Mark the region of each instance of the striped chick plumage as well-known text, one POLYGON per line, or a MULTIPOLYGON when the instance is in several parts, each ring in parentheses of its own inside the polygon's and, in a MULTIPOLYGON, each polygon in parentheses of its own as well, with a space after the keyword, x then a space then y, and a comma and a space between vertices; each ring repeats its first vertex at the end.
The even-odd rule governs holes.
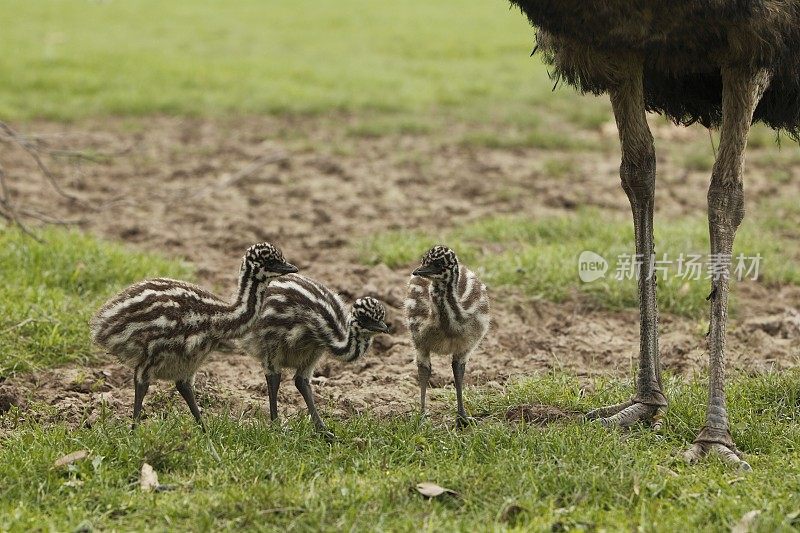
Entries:
POLYGON ((472 271, 460 264, 454 252, 445 246, 436 246, 426 253, 419 268, 415 270, 409 282, 407 297, 404 304, 407 322, 415 348, 420 388, 420 400, 422 412, 426 410, 426 390, 431 371, 430 353, 451 354, 458 408, 458 421, 463 423, 469 420, 464 409, 462 397, 463 379, 467 360, 488 331, 490 321, 488 293, 486 287, 472 271))
MULTIPOLYGON (((255 310, 255 304, 235 310, 227 302, 198 286, 174 279, 158 278, 135 283, 107 302, 91 320, 92 340, 117 357, 125 364, 141 371, 142 375, 152 379, 177 380, 194 373, 202 363, 207 354, 226 338, 237 333, 250 323, 255 310)), ((255 295, 248 294, 247 299, 255 295)))
POLYGON ((384 322, 385 310, 382 304, 373 298, 368 297, 357 299, 350 311, 339 296, 320 283, 310 278, 296 274, 286 276, 272 283, 268 289, 264 301, 262 314, 252 329, 239 341, 245 351, 262 362, 267 377, 271 419, 277 419, 277 395, 282 368, 295 369, 295 385, 304 397, 315 427, 326 436, 331 436, 316 411, 310 386, 310 379, 319 360, 327 352, 337 359, 352 362, 363 356, 369 348, 375 334, 389 330, 384 322))
POLYGON ((134 411, 134 425, 138 422, 143 398, 152 379, 173 380, 198 422, 202 425, 192 388, 195 373, 212 350, 222 342, 241 336, 256 320, 268 282, 277 276, 296 271, 296 267, 285 262, 279 249, 266 243, 250 247, 243 259, 236 298, 231 304, 196 285, 174 279, 160 278, 146 280, 130 286, 106 302, 90 320, 92 341, 133 369, 136 392, 134 411))

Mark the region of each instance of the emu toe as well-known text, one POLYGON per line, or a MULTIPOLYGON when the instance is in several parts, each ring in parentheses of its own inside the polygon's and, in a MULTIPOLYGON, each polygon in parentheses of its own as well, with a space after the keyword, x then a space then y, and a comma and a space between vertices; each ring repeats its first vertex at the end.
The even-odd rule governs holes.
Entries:
POLYGON ((463 429, 477 424, 477 420, 473 417, 464 415, 458 415, 456 419, 456 427, 459 429, 463 429))
POLYGON ((743 454, 734 446, 729 446, 717 443, 696 442, 687 450, 683 454, 684 459, 692 465, 707 455, 713 452, 719 454, 722 459, 728 464, 742 471, 751 471, 752 467, 743 458, 743 454))
POLYGON ((623 403, 593 410, 585 415, 586 420, 591 421, 596 421, 607 427, 616 426, 627 428, 639 423, 649 424, 656 431, 660 430, 663 426, 663 420, 666 413, 666 407, 645 404, 640 402, 635 402, 631 400, 623 403))
POLYGON ((327 442, 330 443, 334 442, 336 439, 336 435, 325 426, 315 427, 315 432, 327 442))
POLYGON ((712 427, 706 426, 700 432, 692 445, 683 455, 687 462, 692 463, 696 463, 702 458, 712 453, 718 454, 724 461, 730 465, 738 468, 743 471, 751 471, 751 466, 743 459, 743 454, 736 446, 728 430, 717 427, 712 427))

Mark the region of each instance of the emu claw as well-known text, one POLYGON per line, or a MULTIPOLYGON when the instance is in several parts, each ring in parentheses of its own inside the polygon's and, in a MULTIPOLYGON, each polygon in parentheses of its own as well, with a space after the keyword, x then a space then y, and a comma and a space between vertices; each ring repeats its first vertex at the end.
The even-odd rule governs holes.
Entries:
POLYGON ((617 425, 624 428, 630 427, 639 422, 650 422, 654 430, 657 431, 661 429, 663 425, 663 419, 666 412, 666 407, 662 407, 635 402, 631 400, 623 403, 593 410, 585 415, 586 419, 591 421, 595 420, 607 427, 617 425))
POLYGON ((467 427, 472 426, 478 424, 475 418, 469 416, 459 415, 456 419, 456 426, 459 430, 467 427))
POLYGON ((699 461, 700 459, 713 452, 718 453, 725 462, 743 471, 751 471, 752 467, 743 459, 743 455, 734 445, 730 446, 714 442, 695 442, 690 448, 683 453, 683 457, 688 463, 693 464, 699 461))
POLYGON ((335 434, 323 426, 316 428, 316 431, 326 442, 331 443, 336 440, 335 434))

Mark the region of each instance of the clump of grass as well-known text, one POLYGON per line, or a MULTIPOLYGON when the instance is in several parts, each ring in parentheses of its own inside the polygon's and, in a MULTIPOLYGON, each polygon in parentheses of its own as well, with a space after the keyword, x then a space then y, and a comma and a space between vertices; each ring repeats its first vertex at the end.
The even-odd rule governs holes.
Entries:
POLYGON ((559 100, 554 110, 566 117, 575 126, 589 130, 596 130, 614 119, 606 99, 592 98, 584 97, 581 105, 574 105, 574 102, 570 102, 565 100, 559 100))
POLYGON ((543 167, 543 172, 549 177, 566 177, 573 176, 578 171, 578 167, 574 159, 558 158, 550 158, 545 161, 543 167))
MULTIPOLYGON (((593 210, 580 210, 573 216, 560 216, 536 220, 510 216, 490 217, 438 235, 429 235, 422 232, 392 232, 376 235, 361 244, 361 259, 368 263, 384 263, 391 267, 410 266, 426 248, 437 242, 447 243, 456 250, 465 262, 482 273, 485 281, 490 285, 515 286, 529 294, 556 301, 579 295, 600 308, 638 307, 636 280, 621 264, 634 251, 633 230, 627 217, 600 214, 593 210), (581 282, 578 275, 578 256, 585 250, 596 252, 610 262, 605 278, 589 283, 581 282)), ((678 275, 677 261, 682 254, 685 260, 693 253, 705 257, 709 250, 706 218, 694 217, 678 220, 656 221, 656 260, 673 261, 666 272, 659 273, 658 299, 664 311, 691 317, 701 316, 707 308, 706 298, 708 291, 707 268, 702 269, 700 279, 678 275)), ((738 234, 734 255, 742 254, 746 257, 760 256, 759 275, 760 282, 800 284, 800 269, 797 265, 800 251, 796 243, 800 225, 791 221, 800 219, 800 213, 796 206, 785 204, 781 209, 765 209, 744 224, 738 234)))
POLYGON ((688 170, 695 171, 709 171, 713 168, 714 162, 714 155, 710 146, 705 145, 700 149, 690 149, 684 156, 684 162, 683 166, 688 170))
POLYGON ((435 129, 436 123, 432 120, 427 120, 421 117, 418 119, 410 119, 404 116, 387 115, 381 117, 369 116, 361 118, 356 124, 352 125, 347 128, 347 134, 352 137, 363 138, 375 138, 387 135, 423 135, 431 133, 435 129))
POLYGON ((777 144, 778 134, 770 128, 762 124, 756 124, 750 131, 748 137, 748 147, 752 149, 767 148, 777 144))
MULTIPOLYGON (((410 264, 415 259, 420 257, 426 250, 437 242, 437 237, 430 235, 426 235, 421 232, 407 230, 395 231, 378 233, 371 236, 367 242, 363 243, 360 252, 360 259, 367 264, 374 265, 382 263, 392 268, 410 264)), ((443 235, 441 241, 447 240, 443 235)))
POLYGON ((790 169, 776 169, 769 173, 768 176, 769 179, 777 183, 783 184, 787 184, 793 179, 792 173, 790 169))
MULTIPOLYGON (((96 529, 222 530, 263 528, 309 530, 452 530, 517 528, 536 531, 641 529, 727 531, 748 511, 761 511, 752 526, 757 531, 791 530, 797 527, 800 502, 796 476, 785 474, 800 469, 800 415, 797 409, 797 372, 734 378, 729 388, 729 409, 733 421, 732 434, 755 470, 745 477, 712 457, 692 467, 678 458, 704 423, 705 382, 666 379, 671 407, 661 434, 637 428, 625 433, 582 422, 578 415, 541 427, 506 421, 505 412, 518 404, 539 403, 578 412, 630 397, 628 384, 601 380, 586 390, 576 378, 560 375, 537 376, 509 385, 503 394, 473 388, 467 391, 467 408, 485 417, 467 431, 455 431, 440 421, 435 402, 433 421, 421 422, 414 416, 379 418, 367 413, 332 423, 338 439, 330 445, 321 444, 305 417, 294 417, 281 427, 264 420, 243 421, 225 416, 208 416, 209 436, 221 453, 221 464, 212 459, 207 442, 177 403, 164 418, 149 419, 133 434, 124 420, 103 419, 91 428, 70 429, 62 425, 44 427, 26 421, 4 435, 0 453, 0 530, 20 531, 45 527, 56 530, 71 530, 81 523, 96 529), (173 488, 169 492, 145 493, 138 488, 138 474, 143 461, 153 461, 161 483, 173 488), (412 489, 420 481, 432 481, 458 492, 459 498, 424 499, 412 489), (53 460, 76 449, 88 449, 89 457, 67 468, 53 468, 53 460), (520 508, 511 521, 507 510, 511 504, 520 508)), ((451 389, 436 390, 450 404, 451 389)))
POLYGON ((786 140, 786 145, 782 146, 779 150, 767 150, 757 151, 753 154, 748 156, 748 166, 764 168, 770 170, 775 170, 776 167, 788 170, 791 167, 800 164, 800 150, 798 150, 794 141, 786 140))
POLYGON ((460 142, 465 146, 476 146, 499 149, 535 148, 539 149, 572 151, 583 150, 593 150, 599 147, 598 143, 571 134, 554 131, 544 131, 540 129, 531 129, 522 131, 475 131, 465 134, 460 142))
POLYGON ((87 320, 97 306, 123 286, 143 278, 157 276, 190 277, 190 270, 187 266, 149 254, 132 253, 117 245, 103 242, 82 233, 52 228, 37 231, 43 242, 37 242, 13 229, 0 229, 0 269, 3 273, 3 283, 0 287, 0 306, 3 310, 0 320, 0 377, 17 372, 74 361, 86 362, 91 356, 87 320))

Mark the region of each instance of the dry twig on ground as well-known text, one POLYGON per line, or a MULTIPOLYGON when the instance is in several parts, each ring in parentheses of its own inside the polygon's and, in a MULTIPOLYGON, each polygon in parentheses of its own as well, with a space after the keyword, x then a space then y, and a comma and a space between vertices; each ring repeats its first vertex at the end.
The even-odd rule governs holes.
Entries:
MULTIPOLYGON (((45 157, 55 158, 62 157, 92 161, 97 161, 96 157, 79 151, 51 148, 39 138, 20 134, 4 122, 0 121, 0 143, 9 144, 22 150, 32 159, 47 182, 58 195, 76 205, 88 210, 98 210, 93 206, 88 204, 62 187, 57 176, 49 167, 45 161, 45 157)), ((68 225, 78 223, 78 220, 65 220, 22 206, 17 205, 11 193, 8 182, 8 175, 0 163, 0 217, 12 224, 28 235, 38 240, 36 236, 23 221, 24 218, 34 219, 47 224, 64 224, 68 225)))
POLYGON ((177 197, 175 201, 183 202, 187 200, 194 200, 202 198, 217 191, 236 186, 241 182, 246 180, 252 177, 265 167, 271 164, 280 164, 289 160, 289 156, 285 153, 281 152, 263 154, 253 159, 249 165, 232 174, 222 176, 217 183, 194 190, 190 195, 183 192, 177 197))

